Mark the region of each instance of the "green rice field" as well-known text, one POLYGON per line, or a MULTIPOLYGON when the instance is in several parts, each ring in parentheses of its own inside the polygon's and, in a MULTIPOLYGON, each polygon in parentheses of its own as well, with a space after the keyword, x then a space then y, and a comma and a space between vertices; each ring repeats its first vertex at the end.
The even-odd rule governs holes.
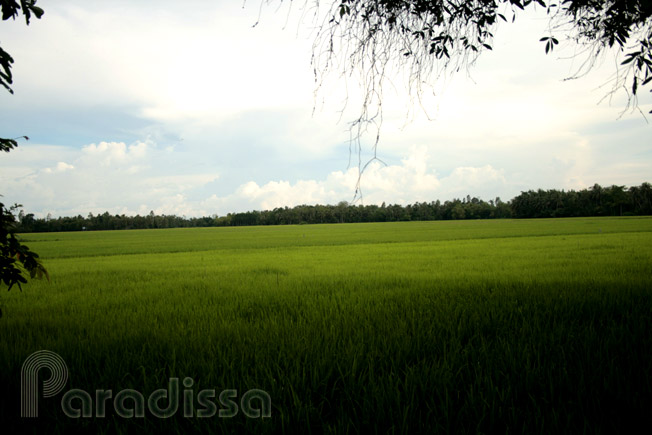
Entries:
POLYGON ((630 433, 641 428, 652 431, 652 217, 488 220, 211 228, 26 234, 21 239, 41 256, 52 280, 31 281, 20 290, 0 288, 0 343, 1 427, 28 433, 397 433, 630 433), (28 356, 41 349, 57 353, 65 362, 69 375, 62 391, 47 398, 42 388, 51 373, 45 368, 38 372, 38 417, 21 417, 21 371, 28 356), (151 411, 149 399, 157 389, 167 390, 159 405, 176 399, 171 379, 178 379, 178 409, 165 419, 151 411), (83 399, 68 392, 84 390, 91 400, 88 416, 68 416, 63 405, 83 410, 83 399), (120 391, 138 391, 144 399, 143 415, 138 417, 138 394, 118 401, 120 391), (263 391, 271 401, 267 418, 263 391), (113 391, 100 400, 96 390, 113 391))

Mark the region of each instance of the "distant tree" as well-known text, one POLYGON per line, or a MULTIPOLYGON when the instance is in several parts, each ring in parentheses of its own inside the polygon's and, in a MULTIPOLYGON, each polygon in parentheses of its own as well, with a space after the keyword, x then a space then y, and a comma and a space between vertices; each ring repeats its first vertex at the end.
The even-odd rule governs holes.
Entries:
POLYGON ((634 214, 652 215, 652 185, 647 182, 640 185, 642 186, 634 187, 630 188, 629 192, 631 196, 634 208, 634 214))
POLYGON ((495 201, 495 205, 494 218, 511 218, 513 214, 511 209, 510 204, 503 202, 498 196, 495 201))
POLYGON ((614 215, 622 216, 624 212, 627 212, 628 205, 627 200, 627 193, 625 190, 625 186, 612 185, 611 187, 605 188, 604 192, 605 196, 605 203, 609 210, 610 215, 614 215))
POLYGON ((566 217, 620 215, 647 215, 652 214, 652 185, 644 183, 640 186, 633 186, 627 189, 623 186, 613 186, 605 188, 596 183, 592 187, 578 191, 572 191, 543 190, 523 192, 511 201, 511 210, 515 218, 566 217))
POLYGON ((463 204, 458 202, 452 209, 451 211, 451 215, 452 219, 458 220, 461 219, 465 219, 466 217, 466 212, 464 208, 463 204))

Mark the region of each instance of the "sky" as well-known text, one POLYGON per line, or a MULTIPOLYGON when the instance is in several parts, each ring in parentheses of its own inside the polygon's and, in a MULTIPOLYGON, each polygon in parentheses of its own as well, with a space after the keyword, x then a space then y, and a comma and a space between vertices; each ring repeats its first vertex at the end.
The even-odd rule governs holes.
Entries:
MULTIPOLYGON (((316 24, 296 6, 288 12, 288 2, 261 7, 258 1, 213 1, 39 0, 46 14, 26 27, 23 20, 1 22, 0 45, 14 57, 14 95, 0 91, 0 136, 7 137, 29 136, 16 150, 0 156, 0 201, 7 204, 19 203, 38 217, 98 214, 172 214, 189 217, 308 204, 331 204, 353 200, 358 176, 358 153, 350 150, 349 122, 357 116, 355 75, 346 80, 333 73, 317 92, 311 59, 316 24)), ((540 38, 547 35, 548 22, 543 11, 521 14, 514 24, 506 23, 496 30, 493 50, 485 52, 471 69, 427 84, 420 105, 399 73, 385 89, 383 121, 377 155, 383 161, 370 164, 361 181, 363 204, 428 202, 473 196, 486 200, 499 197, 506 201, 529 189, 582 189, 596 184, 633 186, 652 179, 652 116, 625 110, 626 98, 622 91, 606 99, 616 60, 609 54, 580 80, 565 80, 582 64, 572 45, 562 44, 547 56, 540 38)), ((363 138, 361 158, 364 164, 372 154, 373 132, 363 138)), ((652 95, 646 89, 639 97, 639 108, 646 114, 652 109, 652 95)))

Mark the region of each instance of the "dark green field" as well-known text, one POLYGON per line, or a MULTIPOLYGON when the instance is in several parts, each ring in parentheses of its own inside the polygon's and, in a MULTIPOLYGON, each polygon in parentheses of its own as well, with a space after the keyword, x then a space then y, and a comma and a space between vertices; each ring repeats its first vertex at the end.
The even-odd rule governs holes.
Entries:
MULTIPOLYGON (((22 240, 42 256, 52 281, 31 281, 24 289, 0 292, 0 383, 2 390, 0 417, 4 427, 38 433, 104 432, 323 433, 627 433, 637 427, 652 428, 652 217, 421 222, 28 234, 22 240), (50 399, 38 394, 38 418, 21 418, 21 367, 28 356, 39 349, 53 351, 64 359, 70 374, 63 390, 50 399), (179 409, 169 418, 158 418, 148 407, 148 399, 157 389, 167 389, 171 378, 179 379, 179 409), (80 388, 92 398, 92 417, 70 418, 62 408, 65 392, 80 388), (263 390, 271 398, 271 417, 247 417, 241 398, 251 389, 263 390), (131 389, 143 394, 145 408, 143 417, 121 417, 116 394, 131 389), (99 417, 96 390, 111 390, 104 417, 99 417), (232 410, 238 405, 236 416, 219 416, 219 410, 232 410), (216 391, 207 406, 202 390, 216 391), (224 390, 230 401, 218 398, 224 390)), ((39 386, 51 375, 47 369, 41 369, 39 386)), ((123 403, 135 410, 132 396, 123 403)), ((70 402, 81 410, 81 399, 70 402)))

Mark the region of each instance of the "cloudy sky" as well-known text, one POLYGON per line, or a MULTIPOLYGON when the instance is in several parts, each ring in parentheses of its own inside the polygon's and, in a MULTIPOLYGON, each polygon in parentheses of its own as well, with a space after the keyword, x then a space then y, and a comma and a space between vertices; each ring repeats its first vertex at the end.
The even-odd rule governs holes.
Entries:
MULTIPOLYGON (((29 213, 58 216, 99 213, 205 215, 306 204, 352 201, 357 177, 357 154, 349 152, 348 122, 357 114, 353 103, 342 110, 345 93, 356 94, 354 80, 345 85, 337 76, 332 76, 316 96, 311 60, 314 32, 300 11, 273 6, 260 9, 258 1, 177 1, 39 0, 46 15, 27 27, 23 21, 1 23, 0 43, 14 58, 14 95, 0 92, 0 134, 4 137, 30 136, 17 149, 0 157, 0 193, 5 204, 22 203, 29 213)), ((526 189, 578 189, 597 184, 635 185, 652 180, 652 127, 638 111, 622 113, 626 100, 621 92, 603 101, 616 60, 609 56, 581 80, 563 81, 580 65, 571 46, 546 56, 539 38, 547 34, 545 13, 524 15, 513 25, 504 25, 495 32, 494 50, 484 54, 472 70, 435 83, 418 106, 413 103, 400 76, 385 91, 385 113, 377 155, 387 164, 372 163, 362 180, 364 203, 408 203, 469 196, 510 199, 526 189)), ((645 114, 652 109, 651 93, 644 91, 638 103, 645 114)), ((362 161, 370 156, 371 137, 363 139, 362 161)))

